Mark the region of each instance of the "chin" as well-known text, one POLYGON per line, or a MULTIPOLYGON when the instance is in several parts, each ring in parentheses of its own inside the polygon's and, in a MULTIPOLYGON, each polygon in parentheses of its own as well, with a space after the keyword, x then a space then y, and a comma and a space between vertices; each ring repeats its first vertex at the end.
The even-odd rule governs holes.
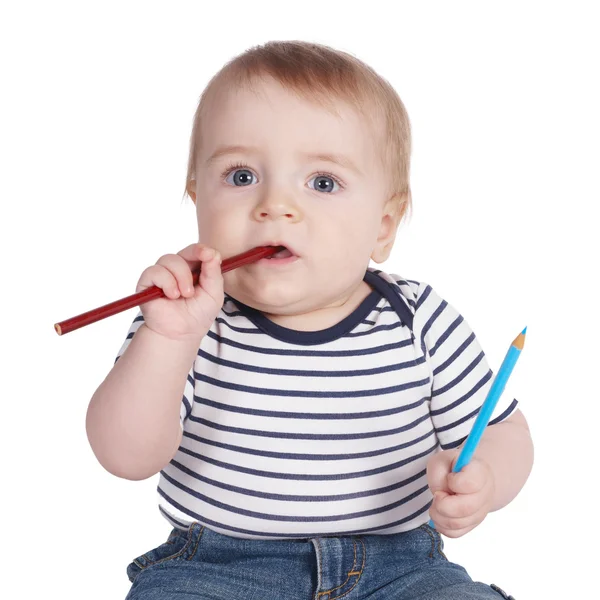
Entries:
POLYGON ((301 299, 298 293, 291 289, 289 285, 283 285, 271 284, 267 282, 258 283, 250 287, 233 285, 229 286, 225 286, 225 292, 237 300, 253 308, 262 312, 269 312, 278 313, 280 309, 284 309, 297 302, 301 299))

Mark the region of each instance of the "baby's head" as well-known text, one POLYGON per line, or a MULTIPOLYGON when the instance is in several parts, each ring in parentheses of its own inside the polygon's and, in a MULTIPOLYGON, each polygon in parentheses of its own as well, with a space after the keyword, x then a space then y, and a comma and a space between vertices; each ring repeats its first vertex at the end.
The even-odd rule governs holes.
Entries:
POLYGON ((191 139, 186 189, 196 206, 200 241, 213 247, 226 257, 263 245, 285 245, 297 257, 281 264, 259 262, 225 274, 225 289, 231 296, 267 314, 297 315, 338 304, 361 283, 370 259, 379 264, 389 257, 398 226, 410 207, 409 167, 411 142, 408 115, 394 88, 365 64, 348 54, 324 46, 301 42, 272 42, 245 52, 228 63, 208 84, 197 107, 191 139))

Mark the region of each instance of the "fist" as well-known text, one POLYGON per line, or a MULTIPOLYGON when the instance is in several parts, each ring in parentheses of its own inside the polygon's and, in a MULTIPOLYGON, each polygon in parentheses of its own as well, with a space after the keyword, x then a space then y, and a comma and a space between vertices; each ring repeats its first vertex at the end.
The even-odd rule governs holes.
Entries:
POLYGON ((488 463, 481 459, 474 457, 459 473, 453 473, 452 469, 460 453, 460 449, 453 449, 439 452, 431 457, 427 465, 427 476, 429 486, 434 496, 434 500, 430 510, 430 516, 439 532, 451 538, 457 538, 469 532, 483 521, 492 508, 495 488, 493 473, 488 463))
POLYGON ((160 335, 175 340, 193 339, 199 342, 209 329, 217 316, 224 302, 224 284, 221 269, 221 256, 216 250, 199 243, 193 243, 176 254, 168 254, 161 257, 156 264, 143 271, 137 286, 136 293, 154 285, 162 289, 165 297, 154 299, 140 306, 146 326, 160 335), (193 285, 193 276, 192 271, 201 266, 201 270, 197 285, 193 285))

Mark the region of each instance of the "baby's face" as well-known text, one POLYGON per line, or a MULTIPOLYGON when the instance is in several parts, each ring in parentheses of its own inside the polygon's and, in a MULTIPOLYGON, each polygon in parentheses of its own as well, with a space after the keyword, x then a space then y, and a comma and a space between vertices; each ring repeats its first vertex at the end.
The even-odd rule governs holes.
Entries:
POLYGON ((209 106, 201 125, 201 141, 196 168, 196 202, 200 241, 215 248, 226 258, 258 246, 280 244, 288 247, 297 257, 279 263, 262 261, 231 271, 225 275, 225 291, 238 300, 265 313, 295 315, 331 306, 360 285, 382 227, 382 211, 386 199, 387 182, 376 145, 378 137, 366 121, 346 103, 336 102, 337 115, 296 96, 271 79, 255 83, 253 90, 243 88, 225 92, 209 106))

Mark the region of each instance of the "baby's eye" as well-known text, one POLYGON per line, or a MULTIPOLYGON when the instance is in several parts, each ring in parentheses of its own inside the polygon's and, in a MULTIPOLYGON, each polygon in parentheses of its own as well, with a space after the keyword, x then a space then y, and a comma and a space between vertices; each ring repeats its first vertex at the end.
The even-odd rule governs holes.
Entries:
POLYGON ((326 193, 329 193, 337 191, 340 189, 340 185, 338 181, 331 176, 327 175, 317 175, 310 180, 309 185, 312 189, 326 193), (310 186, 310 182, 314 182, 314 184, 310 186))
POLYGON ((256 176, 248 169, 237 169, 230 172, 226 177, 225 181, 231 185, 238 186, 245 186, 249 185, 253 183, 252 178, 256 176))

